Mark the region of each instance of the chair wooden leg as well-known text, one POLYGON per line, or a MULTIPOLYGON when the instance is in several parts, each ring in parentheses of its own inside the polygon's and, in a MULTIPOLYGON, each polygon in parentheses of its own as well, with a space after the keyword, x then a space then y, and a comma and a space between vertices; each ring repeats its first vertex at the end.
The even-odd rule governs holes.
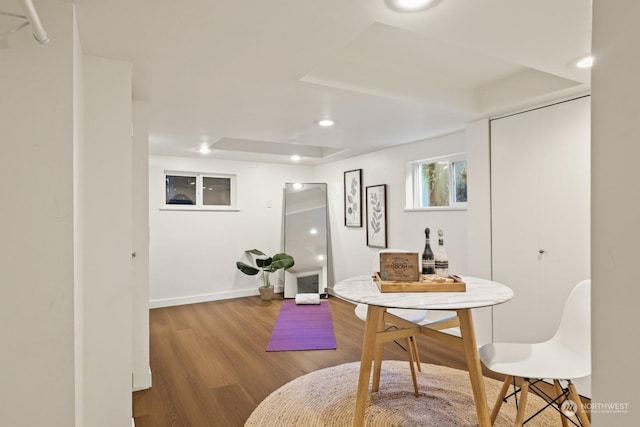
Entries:
POLYGON ((577 416, 581 423, 583 427, 590 427, 591 425, 583 406, 579 395, 578 394, 574 384, 570 382, 568 386, 569 388, 569 397, 576 405, 577 412, 577 416))
POLYGON ((494 424, 503 402, 507 392, 513 380, 513 376, 508 375, 505 379, 502 386, 493 408, 490 416, 491 424, 492 425, 494 424))
POLYGON ((410 337, 411 342, 414 355, 414 359, 416 363, 418 371, 421 372, 421 363, 418 350, 416 337, 414 336, 410 337))
MULTIPOLYGON (((556 393, 558 397, 562 395, 563 395, 563 391, 558 380, 554 378, 554 385, 556 393)), ((568 420, 560 413, 561 422, 563 427, 569 427, 568 420)), ((560 398, 557 402, 558 407, 560 407, 565 400, 565 398, 560 398)))
POLYGON ((408 356, 411 373, 413 383, 414 387, 414 395, 419 398, 419 393, 418 388, 415 368, 414 365, 414 360, 410 337, 406 337, 406 343, 408 350, 408 356))
POLYGON ((528 393, 529 389, 529 378, 524 378, 521 388, 521 392, 520 405, 518 408, 515 424, 516 427, 522 427, 524 419, 527 400, 528 393))
MULTIPOLYGON (((383 349, 383 344, 377 344, 374 353, 372 386, 371 391, 375 392, 379 391, 380 378, 381 372, 382 355, 383 349)), ((380 316, 377 326, 377 331, 383 331, 385 328, 385 323, 383 317, 384 316, 380 316)))

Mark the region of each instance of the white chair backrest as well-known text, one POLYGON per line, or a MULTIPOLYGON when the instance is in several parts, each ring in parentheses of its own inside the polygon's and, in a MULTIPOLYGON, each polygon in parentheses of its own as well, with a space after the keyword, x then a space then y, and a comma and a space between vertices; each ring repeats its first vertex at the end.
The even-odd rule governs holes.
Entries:
MULTIPOLYGON (((375 256, 373 262, 373 268, 372 273, 379 272, 380 270, 380 254, 383 253, 387 253, 408 252, 414 252, 409 250, 401 249, 385 249, 378 251, 378 252, 375 256)), ((420 256, 418 253, 418 265, 420 265, 420 256)))
POLYGON ((590 358, 591 346, 590 336, 591 334, 591 295, 590 280, 583 280, 574 287, 566 302, 559 327, 552 339, 561 342, 563 346, 567 347, 578 353, 590 358))

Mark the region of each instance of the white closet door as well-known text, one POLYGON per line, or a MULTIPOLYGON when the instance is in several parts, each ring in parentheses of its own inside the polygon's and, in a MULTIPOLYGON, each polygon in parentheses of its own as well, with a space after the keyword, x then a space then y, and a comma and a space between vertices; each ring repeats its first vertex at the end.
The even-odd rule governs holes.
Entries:
POLYGON ((536 308, 542 304, 539 286, 541 272, 537 252, 540 246, 541 206, 538 193, 543 173, 541 169, 543 157, 536 141, 537 135, 532 131, 539 128, 538 115, 521 114, 491 122, 492 244, 492 264, 494 280, 505 284, 514 289, 514 298, 506 304, 494 308, 493 331, 494 341, 518 342, 532 335, 531 318, 536 315, 536 308))
POLYGON ((589 278, 590 236, 589 194, 590 142, 589 98, 586 97, 495 120, 491 124, 492 254, 493 279, 513 288, 515 295, 511 302, 493 308, 494 341, 533 342, 547 339, 554 333, 560 319, 565 300, 573 287, 582 279, 589 278))
POLYGON ((579 281, 590 278, 590 107, 590 97, 560 104, 541 111, 545 125, 543 135, 548 141, 544 146, 546 150, 546 156, 550 164, 550 173, 546 175, 544 200, 548 208, 544 210, 544 226, 540 229, 542 247, 546 251, 541 257, 541 288, 545 295, 555 296, 550 300, 551 310, 547 332, 554 332, 569 293, 579 281))

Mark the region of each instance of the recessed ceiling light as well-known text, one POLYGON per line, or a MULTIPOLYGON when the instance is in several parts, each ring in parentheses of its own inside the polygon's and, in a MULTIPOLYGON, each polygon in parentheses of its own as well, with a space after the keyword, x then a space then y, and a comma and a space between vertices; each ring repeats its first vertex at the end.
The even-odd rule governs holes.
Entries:
POLYGON ((593 66, 594 62, 594 57, 592 56, 586 56, 576 62, 576 67, 581 68, 590 68, 593 66))
POLYGON ((388 6, 397 11, 404 12, 415 12, 424 10, 433 6, 437 4, 441 0, 386 0, 388 6))
POLYGON ((310 229, 309 233, 312 235, 316 235, 318 232, 318 230, 314 228, 310 229))
POLYGON ((324 119, 319 121, 318 120, 318 125, 322 126, 323 127, 329 127, 334 125, 334 121, 330 119, 324 119))
POLYGON ((300 183, 294 183, 293 186, 294 189, 302 189, 303 187, 304 186, 300 183))
POLYGON ((297 155, 292 155, 290 158, 290 160, 295 161, 296 161, 296 162, 301 160, 302 159, 301 156, 297 155))
POLYGON ((211 149, 206 145, 204 145, 202 146, 195 151, 197 151, 202 154, 206 154, 211 153, 211 149))

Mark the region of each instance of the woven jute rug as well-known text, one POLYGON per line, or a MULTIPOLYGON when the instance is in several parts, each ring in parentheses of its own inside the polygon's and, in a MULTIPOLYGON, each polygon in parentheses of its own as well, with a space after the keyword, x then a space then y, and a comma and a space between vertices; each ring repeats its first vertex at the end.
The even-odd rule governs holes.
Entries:
MULTIPOLYGON (((366 409, 365 426, 474 426, 478 425, 468 372, 440 366, 423 364, 421 373, 417 371, 420 395, 416 399, 413 390, 408 361, 383 361, 379 392, 371 393, 366 409)), ((247 421, 246 426, 334 426, 339 427, 352 425, 355 407, 355 399, 360 363, 345 364, 316 371, 293 380, 272 393, 256 408, 247 421)), ((561 426, 560 415, 553 409, 549 408, 529 422, 526 426, 561 426)), ((511 397, 503 406, 494 425, 499 426, 513 426, 516 413, 514 401, 511 397)), ((490 410, 493 405, 502 383, 485 377, 485 384, 490 410)), ((543 400, 536 396, 529 394, 526 419, 543 406, 543 400)))

